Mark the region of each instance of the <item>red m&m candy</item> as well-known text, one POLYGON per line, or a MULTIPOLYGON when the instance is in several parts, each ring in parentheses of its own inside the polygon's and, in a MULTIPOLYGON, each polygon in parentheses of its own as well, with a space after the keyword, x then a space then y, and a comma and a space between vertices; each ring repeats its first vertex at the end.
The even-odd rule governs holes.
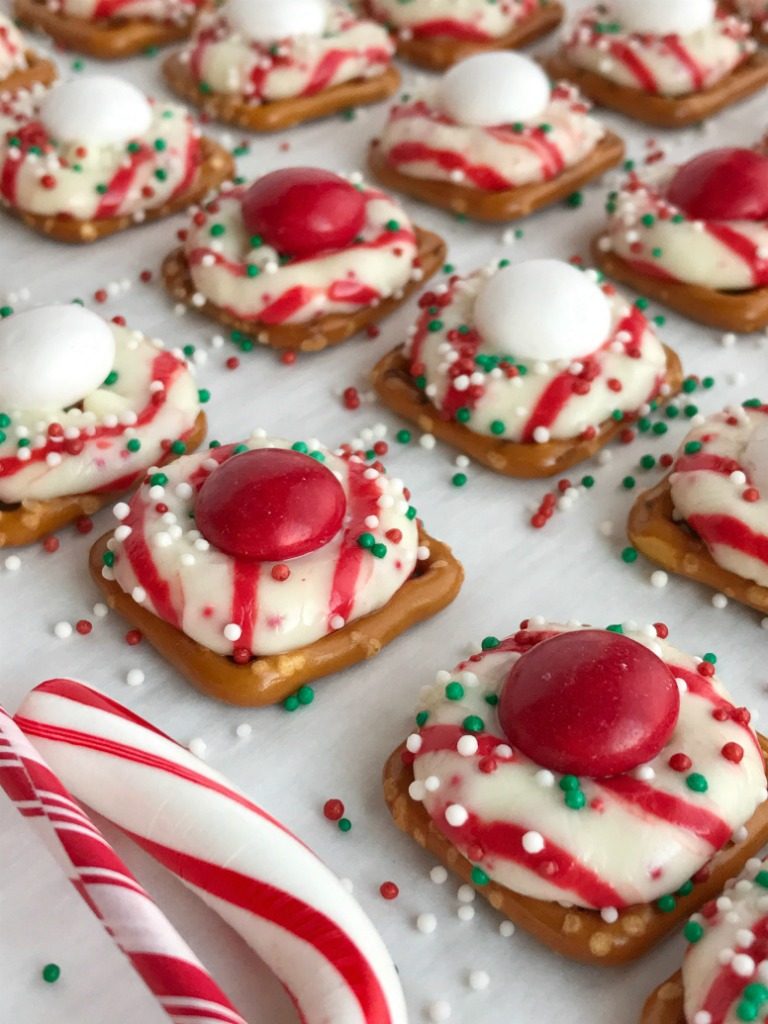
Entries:
POLYGON ((211 544, 230 555, 256 561, 283 562, 315 551, 327 544, 341 530, 346 508, 346 496, 340 483, 328 468, 312 457, 293 450, 266 448, 235 455, 212 472, 199 491, 195 514, 198 529, 211 544))
POLYGON ((768 218, 768 158, 752 150, 739 148, 722 148, 703 153, 680 167, 669 184, 667 191, 667 199, 692 219, 716 221, 741 219, 754 221, 768 218))
POLYGON ((598 778, 621 774, 651 760, 662 750, 675 728, 679 712, 679 693, 675 678, 665 663, 647 648, 623 635, 601 630, 574 630, 554 636, 525 652, 513 666, 503 688, 499 704, 499 721, 510 742, 538 765, 559 773, 598 778))
POLYGON ((242 217, 249 234, 258 236, 281 253, 299 257, 309 257, 350 245, 362 230, 365 220, 365 201, 360 191, 338 175, 323 170, 308 168, 289 168, 271 173, 256 181, 247 191, 242 200, 242 217))

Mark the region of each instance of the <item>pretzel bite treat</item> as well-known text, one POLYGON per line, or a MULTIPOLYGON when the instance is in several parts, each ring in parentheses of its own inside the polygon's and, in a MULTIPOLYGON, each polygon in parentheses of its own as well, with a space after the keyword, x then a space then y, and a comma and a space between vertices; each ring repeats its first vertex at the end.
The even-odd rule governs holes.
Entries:
POLYGON ((480 651, 449 672, 439 671, 434 684, 423 691, 415 730, 390 758, 385 769, 385 795, 396 824, 478 890, 493 905, 559 953, 588 962, 612 964, 638 957, 719 891, 728 875, 737 872, 768 837, 764 754, 747 710, 734 705, 715 671, 714 654, 695 659, 667 643, 667 626, 613 625, 601 630, 577 624, 557 625, 535 617, 506 639, 486 638, 480 651))
POLYGON ((103 59, 119 59, 143 52, 153 47, 166 45, 184 39, 189 33, 194 15, 204 4, 206 0, 14 0, 15 14, 22 23, 42 31, 62 47, 103 59))
POLYGON ((691 917, 684 930, 688 945, 681 970, 656 989, 644 1007, 641 1024, 737 1024, 764 1019, 768 988, 768 861, 752 857, 739 876, 728 881, 722 894, 691 917))
POLYGON ((364 9, 390 29, 397 43, 398 55, 428 69, 442 70, 462 59, 477 53, 521 47, 550 32, 559 24, 563 16, 563 6, 554 0, 502 0, 498 3, 490 3, 486 0, 407 0, 363 0, 364 9))
POLYGON ((768 614, 768 472, 768 407, 754 399, 714 415, 688 433, 669 475, 653 489, 639 496, 630 515, 629 532, 635 547, 666 568, 699 581, 768 614))
POLYGON ((383 184, 453 212, 486 220, 511 220, 562 199, 624 158, 622 141, 592 117, 576 89, 563 82, 553 87, 538 64, 526 57, 512 52, 476 55, 454 66, 439 82, 412 94, 392 109, 381 138, 373 141, 369 158, 372 171, 383 184))
POLYGON ((584 10, 569 30, 558 54, 545 63, 552 74, 570 79, 593 101, 642 121, 668 128, 696 123, 762 88, 768 81, 768 59, 756 51, 756 45, 749 35, 749 24, 730 13, 718 9, 714 0, 609 0, 584 10))
POLYGON ((116 505, 117 530, 94 547, 91 571, 112 605, 135 625, 188 679, 209 694, 235 704, 262 706, 290 697, 306 683, 374 655, 403 630, 440 610, 456 596, 462 580, 462 569, 445 546, 428 537, 418 522, 405 485, 347 449, 331 452, 315 441, 290 443, 256 431, 245 444, 221 446, 183 459, 150 476, 129 504, 116 505))
POLYGON ((768 263, 764 257, 768 248, 768 155, 752 149, 726 148, 708 151, 677 167, 645 168, 632 172, 617 191, 609 196, 607 230, 595 243, 592 254, 605 272, 695 320, 731 331, 752 331, 768 324, 768 263))
POLYGON ((32 50, 28 48, 20 32, 9 18, 0 11, 0 95, 5 96, 24 91, 38 90, 51 84, 56 79, 56 69, 53 63, 40 57, 32 50))
POLYGON ((274 131, 356 106, 385 99, 397 89, 401 77, 392 64, 394 47, 384 27, 355 15, 347 3, 328 0, 228 0, 222 5, 201 14, 188 47, 167 59, 164 70, 169 86, 185 100, 203 109, 209 116, 254 131, 274 131))
POLYGON ((76 304, 44 306, 10 315, 0 321, 0 547, 29 543, 85 514, 90 514, 139 481, 149 467, 198 446, 206 431, 196 385, 182 353, 168 351, 139 332, 106 321, 76 304))
POLYGON ((0 114, 0 199, 5 209, 30 227, 60 242, 88 243, 136 224, 175 213, 202 199, 212 189, 234 174, 234 162, 226 150, 200 134, 184 108, 150 100, 130 83, 110 76, 94 75, 68 81, 52 89, 39 100, 5 104, 0 114))
POLYGON ((398 203, 377 189, 351 182, 332 173, 314 168, 290 168, 270 173, 250 186, 230 187, 193 216, 183 246, 169 255, 164 264, 164 279, 170 295, 232 328, 232 339, 251 348, 254 341, 271 347, 315 351, 341 342, 392 312, 444 263, 445 245, 438 236, 413 226, 398 203))
POLYGON ((532 260, 517 264, 504 260, 465 278, 453 276, 448 283, 422 297, 422 311, 406 345, 392 351, 374 369, 374 385, 383 403, 492 469, 511 476, 540 477, 556 474, 594 454, 652 403, 663 401, 681 389, 682 373, 678 357, 661 343, 643 314, 592 273, 555 260, 532 260))

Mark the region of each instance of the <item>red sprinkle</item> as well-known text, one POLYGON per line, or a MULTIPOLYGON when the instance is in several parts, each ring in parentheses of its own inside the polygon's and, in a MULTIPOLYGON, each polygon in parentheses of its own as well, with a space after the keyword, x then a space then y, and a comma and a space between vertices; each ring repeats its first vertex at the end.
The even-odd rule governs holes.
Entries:
POLYGON ((657 622, 653 624, 658 638, 665 639, 669 636, 669 630, 667 625, 661 622, 657 622))
POLYGON ((130 646, 136 646, 142 641, 142 633, 137 629, 131 629, 125 635, 125 642, 130 646))
POLYGON ((386 900, 393 900, 397 898, 399 894, 399 887, 393 881, 385 881, 380 886, 379 890, 382 897, 386 900))
POLYGON ((232 658, 236 664, 241 665, 248 664, 251 660, 252 656, 249 648, 239 647, 233 650, 232 658))
POLYGON ((60 542, 58 538, 54 536, 44 538, 43 545, 44 550, 49 553, 54 553, 60 548, 60 542))
POLYGON ((108 295, 107 291, 104 289, 98 289, 94 294, 94 300, 99 303, 103 303, 107 301, 108 295))
POLYGON ((697 671, 702 675, 706 677, 712 677, 715 673, 715 667, 710 661, 701 661, 697 667, 697 671))
POLYGON ((84 619, 80 619, 82 620, 78 620, 75 626, 76 631, 81 635, 87 635, 91 632, 93 627, 91 621, 84 619))
POLYGON ((359 408, 360 404, 360 397, 358 391, 355 387, 348 387, 343 392, 342 399, 344 407, 350 410, 355 410, 359 408))
POLYGON ((273 579, 279 582, 284 582, 290 577, 291 573, 290 569, 287 565, 280 563, 282 564, 277 564, 272 567, 271 574, 273 579))
POLYGON ((724 758, 736 764, 740 763, 744 755, 744 750, 740 744, 733 742, 728 742, 721 748, 721 753, 724 758))
POLYGON ((80 516, 75 521, 75 526, 78 532, 85 535, 91 532, 93 528, 93 522, 89 516, 80 516))
POLYGON ((342 801, 335 798, 333 798, 326 801, 323 807, 323 813, 326 819, 333 821, 338 821, 344 816, 344 805, 342 801))
POLYGON ((671 756, 668 761, 669 767, 676 772, 684 772, 689 770, 692 765, 692 761, 690 757, 683 753, 678 753, 671 756))
POLYGON ((281 363, 285 365, 294 365, 297 360, 297 353, 291 350, 287 350, 282 353, 280 357, 281 363))
POLYGON ((226 359, 225 364, 226 368, 231 370, 235 370, 239 367, 240 363, 239 359, 235 356, 231 356, 226 359))

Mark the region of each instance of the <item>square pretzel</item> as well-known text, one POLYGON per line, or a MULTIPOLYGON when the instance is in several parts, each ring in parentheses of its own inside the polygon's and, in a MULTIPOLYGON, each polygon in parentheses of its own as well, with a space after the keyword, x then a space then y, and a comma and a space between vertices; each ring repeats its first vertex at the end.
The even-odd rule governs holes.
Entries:
POLYGON ((101 59, 119 59, 135 55, 154 47, 163 46, 182 41, 189 35, 191 22, 180 24, 160 22, 145 18, 118 18, 90 20, 56 12, 50 9, 44 0, 14 0, 14 12, 17 19, 24 25, 43 32, 63 48, 101 59))
MULTIPOLYGON (((59 242, 75 244, 86 244, 136 226, 133 216, 128 214, 90 220, 79 220, 67 215, 45 215, 26 212, 3 200, 3 209, 35 231, 59 242)), ((146 211, 143 223, 149 223, 186 210, 189 206, 199 203, 212 191, 235 175, 235 163, 230 153, 223 146, 204 136, 200 140, 201 162, 194 180, 184 192, 158 207, 146 211)))
MULTIPOLYGON (((55 532, 83 516, 89 516, 118 498, 121 492, 111 491, 100 491, 43 500, 24 500, 16 505, 5 505, 0 502, 0 549, 31 544, 55 532)), ((204 440, 207 430, 206 415, 200 411, 192 429, 185 439, 188 452, 197 449, 204 440)), ((171 461, 168 457, 160 463, 171 461)))
POLYGON ((375 140, 369 150, 368 165, 374 177, 388 188, 405 194, 436 207, 481 221, 506 222, 519 219, 566 198, 588 183, 623 161, 625 154, 624 142, 612 132, 608 132, 589 155, 551 180, 523 185, 499 191, 489 192, 458 184, 415 177, 401 172, 389 163, 375 140))
POLYGON ((215 120, 240 127, 253 132, 275 132, 309 121, 327 117, 348 109, 385 100, 398 90, 402 79, 396 68, 391 67, 375 77, 359 78, 332 86, 312 95, 282 99, 257 104, 235 96, 204 91, 190 73, 188 66, 177 52, 165 60, 162 71, 167 84, 174 93, 215 120))
POLYGON ((395 311, 444 264, 447 251, 445 243, 437 234, 415 227, 422 278, 418 281, 411 281, 404 287, 401 298, 389 297, 375 306, 367 306, 354 313, 334 313, 323 315, 305 323, 291 324, 265 324, 257 320, 246 320, 209 301, 199 305, 192 302, 196 292, 184 251, 180 248, 170 253, 162 264, 162 276, 166 289, 174 300, 185 304, 229 328, 247 336, 260 344, 277 349, 305 352, 315 352, 341 343, 395 311))
POLYGON ((637 498, 631 509, 627 528, 630 541, 637 550, 666 570, 684 576, 711 587, 733 599, 749 606, 765 615, 768 614, 768 588, 728 571, 717 564, 703 541, 685 523, 674 521, 670 477, 665 477, 660 483, 637 498))
POLYGON ((577 86, 580 92, 599 105, 619 112, 631 118, 662 128, 677 128, 698 123, 714 115, 729 106, 759 91, 768 83, 768 54, 757 52, 723 79, 706 89, 678 97, 669 97, 651 94, 642 90, 622 85, 592 71, 581 68, 570 61, 563 51, 543 60, 544 69, 555 79, 564 78, 577 86))
POLYGON ((645 297, 653 299, 693 320, 722 330, 740 333, 748 333, 768 326, 768 286, 756 288, 742 292, 722 291, 701 286, 655 278, 635 270, 622 258, 612 253, 600 250, 599 237, 593 240, 591 252, 594 263, 610 277, 629 286, 645 297))
MULTIPOLYGON (((414 423, 425 433, 430 433, 494 471, 517 478, 540 478, 554 476, 591 457, 626 428, 628 422, 609 419, 601 424, 594 437, 550 441, 543 443, 509 441, 477 433, 457 421, 442 418, 439 411, 416 385, 409 371, 409 364, 401 346, 387 354, 375 367, 372 376, 373 386, 382 402, 401 416, 414 423)), ((670 390, 667 399, 679 393, 683 382, 682 368, 677 354, 665 346, 667 361, 666 381, 670 390)))
POLYGON ((106 580, 102 574, 103 559, 111 533, 101 537, 90 550, 90 574, 104 594, 108 605, 141 631, 151 645, 190 682, 209 696, 238 706, 264 706, 274 704, 295 693, 301 686, 373 657, 397 636, 417 623, 433 616, 454 600, 463 583, 463 569, 447 545, 430 537, 420 527, 418 544, 428 546, 430 554, 426 560, 418 562, 413 574, 383 607, 305 646, 283 654, 259 657, 245 664, 240 664, 203 646, 140 605, 114 581, 106 580))
MULTIPOLYGON (((596 965, 614 965, 628 962, 644 954, 705 903, 720 893, 729 878, 739 873, 748 859, 756 855, 768 840, 768 800, 759 806, 747 824, 747 837, 738 844, 731 843, 716 854, 709 863, 709 873, 706 879, 696 882, 689 894, 676 897, 675 909, 663 912, 655 903, 638 904, 620 910, 616 922, 606 923, 599 912, 531 898, 491 881, 482 886, 473 880, 472 865, 438 829, 423 806, 411 798, 408 788, 415 778, 403 744, 391 754, 384 768, 384 795, 395 824, 487 900, 493 907, 554 951, 575 960, 596 965)), ((764 760, 768 757, 768 739, 758 736, 764 760)), ((652 1024, 673 1024, 666 1021, 654 1020, 652 1024)))

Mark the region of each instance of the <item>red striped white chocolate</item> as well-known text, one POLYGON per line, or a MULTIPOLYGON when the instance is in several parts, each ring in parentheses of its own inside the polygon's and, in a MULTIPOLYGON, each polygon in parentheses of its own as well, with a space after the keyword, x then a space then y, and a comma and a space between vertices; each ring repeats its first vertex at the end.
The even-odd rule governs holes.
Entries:
MULTIPOLYGON (((446 417, 459 419, 474 432, 518 442, 543 442, 591 435, 616 410, 633 415, 665 389, 666 357, 661 343, 638 307, 629 304, 610 284, 601 285, 612 307, 612 332, 604 346, 573 361, 541 361, 506 359, 494 366, 495 354, 475 329, 474 305, 482 284, 498 269, 496 264, 465 278, 456 276, 421 298, 423 311, 410 333, 409 355, 413 377, 426 379, 425 394, 446 417)), ((536 339, 520 339, 529 351, 536 339)))
MULTIPOLYGON (((275 564, 230 556, 209 544, 194 527, 194 511, 199 489, 219 464, 236 454, 234 444, 186 456, 164 468, 165 483, 147 481, 129 503, 116 508, 120 523, 109 545, 115 563, 102 571, 142 605, 211 650, 227 656, 241 650, 254 655, 282 654, 306 645, 385 605, 411 575, 419 555, 417 524, 402 481, 389 477, 350 453, 334 454, 313 441, 310 448, 322 454, 326 466, 338 475, 348 502, 342 530, 322 548, 286 562, 289 572, 274 573, 275 564), (386 549, 383 557, 377 557, 357 542, 367 532, 386 549)), ((269 437, 259 430, 239 449, 290 448, 290 442, 269 437)))
POLYGON ((690 943, 683 964, 684 1007, 686 1024, 740 1024, 749 1019, 764 1020, 765 995, 763 991, 768 982, 768 861, 752 858, 738 877, 730 880, 721 896, 707 904, 693 917, 686 931, 690 943), (762 1012, 753 1017, 749 1016, 749 1003, 762 1012))
POLYGON ((422 279, 415 231, 407 215, 394 199, 374 188, 365 188, 365 222, 358 239, 344 249, 326 252, 314 257, 285 259, 271 246, 258 238, 255 245, 242 220, 242 198, 246 190, 244 186, 225 191, 191 219, 184 246, 193 281, 201 301, 206 300, 236 316, 270 325, 303 323, 330 313, 349 313, 376 305, 386 298, 401 296, 409 282, 422 279))
POLYGON ((534 618, 515 634, 460 664, 453 672, 441 672, 424 694, 421 709, 429 715, 407 744, 413 758, 414 779, 410 796, 421 801, 440 831, 467 857, 497 883, 526 896, 602 910, 649 902, 680 888, 740 829, 766 797, 766 779, 762 756, 746 710, 734 707, 710 666, 673 648, 657 636, 655 630, 624 626, 624 634, 656 652, 670 667, 681 691, 680 717, 668 744, 651 762, 623 775, 601 780, 580 779, 586 803, 579 811, 567 806, 556 775, 512 749, 498 723, 495 705, 512 665, 533 646, 556 634, 581 628, 577 624, 558 625, 534 618), (686 785, 689 773, 699 773, 707 781, 704 793, 686 785), (740 760, 731 759, 722 752, 726 744, 738 744, 740 760), (482 721, 480 732, 470 731, 464 724, 473 715, 482 721), (452 680, 462 684, 458 700, 455 688, 445 689, 452 680), (685 755, 686 761, 669 761, 674 754, 685 755))
POLYGON ((304 843, 220 775, 138 716, 88 687, 70 680, 53 680, 34 689, 24 701, 15 720, 75 796, 114 823, 176 875, 229 923, 273 970, 288 991, 304 1024, 406 1024, 406 1011, 395 969, 377 932, 347 890, 304 843))
POLYGON ((0 707, 0 787, 46 843, 72 884, 134 967, 170 1019, 177 1024, 239 1024, 246 1023, 179 934, 78 805, 16 723, 0 707))
POLYGON ((0 92, 2 92, 3 80, 17 70, 24 69, 27 65, 24 40, 21 34, 9 18, 0 11, 0 92))
POLYGON ((655 167, 632 172, 622 183, 609 212, 606 232, 598 243, 603 250, 613 252, 636 270, 650 277, 722 290, 745 290, 768 285, 768 222, 757 220, 710 221, 689 219, 666 197, 667 188, 678 168, 672 167, 655 167))
POLYGON ((610 2, 583 11, 570 28, 564 42, 564 51, 572 63, 621 85, 648 93, 673 97, 703 91, 726 77, 754 52, 755 44, 749 37, 749 24, 721 11, 710 25, 686 36, 641 34, 622 30, 619 19, 612 12, 610 2), (615 30, 604 31, 605 24, 617 26, 615 30))
POLYGON ((413 177, 452 182, 486 191, 499 191, 527 184, 554 180, 565 170, 587 157, 606 133, 604 127, 588 114, 589 106, 573 86, 561 82, 553 89, 549 105, 530 123, 484 127, 459 123, 441 111, 432 91, 428 88, 393 108, 380 139, 381 152, 395 168, 413 177))
POLYGON ((147 19, 152 21, 182 23, 189 21, 197 9, 201 6, 202 0, 48 0, 48 6, 57 13, 74 18, 98 21, 117 19, 147 19))
POLYGON ((670 479, 672 499, 675 515, 700 536, 717 564, 746 579, 768 586, 768 467, 765 453, 768 449, 768 406, 757 405, 748 407, 736 406, 714 414, 691 430, 681 445, 670 479))
POLYGON ((152 102, 152 122, 143 136, 112 146, 90 145, 86 136, 76 142, 60 143, 53 139, 38 119, 36 106, 28 95, 0 107, 0 204, 42 216, 68 215, 77 220, 94 220, 129 215, 139 223, 147 211, 165 204, 188 189, 197 175, 201 158, 200 133, 184 108, 171 104, 152 102))
POLYGON ((346 4, 334 3, 329 5, 327 27, 322 35, 300 34, 269 44, 254 41, 230 24, 225 9, 205 14, 197 21, 193 37, 181 54, 196 82, 203 82, 215 93, 239 96, 253 104, 315 95, 340 84, 358 79, 381 76, 391 63, 395 48, 386 30, 375 22, 355 17, 346 4))
POLYGON ((529 16, 541 5, 541 0, 500 0, 496 3, 491 3, 487 0, 410 0, 406 4, 400 0, 365 0, 364 5, 367 12, 387 25, 394 27, 400 36, 406 38, 447 37, 458 41, 485 42, 508 33, 529 16))

